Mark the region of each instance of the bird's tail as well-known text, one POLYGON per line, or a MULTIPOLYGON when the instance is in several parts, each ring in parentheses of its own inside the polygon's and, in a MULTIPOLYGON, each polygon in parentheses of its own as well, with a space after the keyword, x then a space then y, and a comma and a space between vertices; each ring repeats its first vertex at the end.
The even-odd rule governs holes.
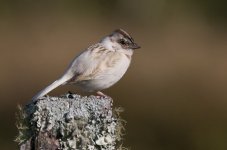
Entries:
POLYGON ((34 102, 38 99, 45 95, 54 89, 63 84, 71 78, 71 77, 66 76, 62 76, 62 77, 55 81, 51 84, 42 90, 33 97, 32 100, 34 102))

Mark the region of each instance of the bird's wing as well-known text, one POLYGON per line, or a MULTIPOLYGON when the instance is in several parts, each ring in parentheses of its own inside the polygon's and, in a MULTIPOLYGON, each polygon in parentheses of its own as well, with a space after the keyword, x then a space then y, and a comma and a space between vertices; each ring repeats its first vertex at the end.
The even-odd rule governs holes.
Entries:
POLYGON ((100 50, 104 50, 104 49, 100 43, 93 45, 76 57, 69 66, 65 73, 65 74, 70 75, 72 76, 71 80, 68 81, 71 82, 75 82, 81 80, 88 80, 92 78, 93 74, 97 71, 98 71, 97 69, 104 57, 103 53, 98 53, 96 52, 100 50))

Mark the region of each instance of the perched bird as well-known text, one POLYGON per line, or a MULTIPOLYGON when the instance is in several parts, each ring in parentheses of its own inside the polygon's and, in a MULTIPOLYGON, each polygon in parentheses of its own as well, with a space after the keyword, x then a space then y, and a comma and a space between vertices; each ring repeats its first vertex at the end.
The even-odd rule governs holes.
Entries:
POLYGON ((109 35, 101 39, 101 41, 91 46, 85 50, 76 57, 74 59, 69 66, 65 72, 61 77, 45 88, 35 95, 32 99, 32 101, 35 101, 48 93, 57 87, 61 85, 69 84, 73 84, 77 86, 83 90, 89 92, 97 92, 97 94, 101 96, 106 96, 100 91, 107 88, 108 88, 120 80, 125 73, 128 68, 130 64, 132 55, 135 49, 141 48, 134 41, 132 37, 125 31, 121 29, 118 29, 109 35))

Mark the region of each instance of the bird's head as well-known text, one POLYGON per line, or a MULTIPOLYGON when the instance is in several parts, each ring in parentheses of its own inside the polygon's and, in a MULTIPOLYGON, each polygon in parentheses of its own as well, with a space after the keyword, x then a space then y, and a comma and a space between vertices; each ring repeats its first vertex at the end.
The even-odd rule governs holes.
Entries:
POLYGON ((112 33, 101 40, 101 44, 102 42, 108 49, 117 50, 123 50, 121 49, 128 50, 132 50, 140 48, 140 46, 135 43, 133 39, 127 32, 122 29, 118 29, 116 30, 112 33))

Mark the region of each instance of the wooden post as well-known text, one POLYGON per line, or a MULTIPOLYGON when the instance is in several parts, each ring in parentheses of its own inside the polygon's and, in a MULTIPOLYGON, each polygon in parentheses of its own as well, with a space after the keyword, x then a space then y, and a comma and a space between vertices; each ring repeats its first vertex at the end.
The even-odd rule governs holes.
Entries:
POLYGON ((122 147, 122 134, 124 127, 125 121, 120 118, 119 114, 122 109, 112 109, 113 100, 110 97, 102 98, 94 96, 84 97, 73 94, 67 94, 61 97, 44 97, 36 102, 28 104, 23 108, 19 107, 19 112, 17 116, 17 126, 19 133, 16 139, 19 145, 19 150, 58 150, 56 149, 65 150, 119 150, 126 149, 122 147))

